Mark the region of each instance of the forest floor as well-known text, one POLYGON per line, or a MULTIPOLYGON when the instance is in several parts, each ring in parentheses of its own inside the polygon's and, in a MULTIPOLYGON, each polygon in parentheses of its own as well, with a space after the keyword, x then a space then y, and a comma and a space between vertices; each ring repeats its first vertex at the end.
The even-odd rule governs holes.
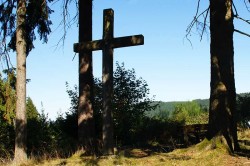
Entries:
POLYGON ((156 152, 151 153, 150 150, 134 149, 127 149, 120 155, 110 157, 102 158, 82 157, 78 154, 72 156, 72 157, 65 159, 59 159, 47 161, 43 161, 38 163, 34 162, 26 165, 52 166, 61 166, 65 165, 72 166, 84 166, 82 165, 91 166, 114 166, 112 165, 119 166, 250 166, 250 161, 249 157, 243 157, 239 155, 230 155, 226 152, 220 150, 222 149, 209 150, 208 152, 197 150, 196 146, 191 148, 178 150, 168 153, 154 153, 156 152))
MULTIPOLYGON (((68 158, 64 159, 56 158, 58 159, 50 159, 42 160, 30 159, 27 163, 22 165, 23 166, 35 165, 38 166, 96 166, 250 166, 250 130, 243 134, 239 135, 242 152, 234 154, 229 154, 228 150, 224 144, 219 144, 216 149, 211 150, 209 141, 205 140, 198 144, 184 149, 177 149, 171 152, 165 152, 167 153, 153 151, 152 149, 132 148, 127 148, 119 151, 117 155, 106 157, 102 157, 96 158, 88 156, 84 156, 83 157, 81 153, 77 153, 68 158)), ((6 166, 9 164, 3 164, 6 166)))
MULTIPOLYGON (((250 166, 250 156, 242 156, 238 154, 230 155, 225 149, 221 148, 217 148, 213 150, 207 150, 205 149, 201 150, 199 146, 194 146, 189 148, 183 149, 177 149, 172 152, 168 153, 161 153, 153 152, 148 149, 128 149, 121 151, 118 155, 110 157, 95 158, 91 157, 83 157, 82 158, 80 154, 76 154, 66 159, 60 159, 38 162, 33 162, 29 163, 32 165, 47 166, 61 166, 65 165, 72 166, 80 166, 84 165, 89 166, 114 166, 112 165, 119 166, 152 166, 250 166)), ((250 152, 250 149, 247 151, 250 152)))

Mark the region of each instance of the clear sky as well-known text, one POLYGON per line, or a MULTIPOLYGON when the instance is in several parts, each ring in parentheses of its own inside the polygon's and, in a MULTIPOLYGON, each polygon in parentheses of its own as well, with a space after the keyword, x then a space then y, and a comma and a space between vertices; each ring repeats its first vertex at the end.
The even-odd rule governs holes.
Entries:
MULTIPOLYGON (((143 34, 145 39, 145 44, 140 46, 116 49, 114 53, 114 61, 124 62, 127 69, 134 68, 138 77, 142 77, 149 85, 151 96, 155 95, 155 100, 162 101, 176 101, 191 100, 201 98, 209 98, 210 85, 210 73, 209 34, 205 35, 202 42, 195 31, 191 37, 192 45, 185 39, 186 29, 196 12, 197 0, 104 0, 93 0, 93 40, 102 39, 102 29, 103 9, 112 8, 115 13, 114 32, 115 37, 143 34)), ((46 113, 48 113, 50 118, 54 119, 58 112, 64 112, 68 110, 70 106, 70 101, 66 91, 65 81, 67 81, 71 87, 78 83, 78 54, 74 60, 73 44, 78 42, 78 29, 75 23, 68 32, 64 47, 55 47, 63 33, 62 27, 58 28, 57 27, 62 18, 60 3, 56 3, 52 7, 55 11, 51 18, 53 22, 52 33, 47 44, 43 44, 39 41, 35 42, 35 48, 28 57, 27 62, 27 76, 31 81, 27 86, 27 95, 31 97, 40 112, 42 102, 46 113)), ((249 38, 235 34, 235 73, 237 93, 246 92, 250 92, 250 58, 249 54, 250 42, 249 38)), ((94 53, 93 59, 94 63, 94 77, 101 77, 101 51, 94 53)), ((237 1, 238 13, 245 15, 249 20, 250 14, 245 12, 244 3, 237 1)), ((236 22, 235 26, 243 31, 250 28, 236 22)), ((71 16, 74 16, 76 9, 73 4, 70 8, 71 16)), ((12 62, 15 67, 15 54, 12 55, 12 62)), ((202 9, 207 6, 207 3, 202 2, 202 9)))

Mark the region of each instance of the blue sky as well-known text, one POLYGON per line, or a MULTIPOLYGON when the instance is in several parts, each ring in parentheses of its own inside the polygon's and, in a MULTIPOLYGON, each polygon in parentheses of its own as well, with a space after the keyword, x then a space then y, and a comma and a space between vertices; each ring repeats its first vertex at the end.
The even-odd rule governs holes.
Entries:
MULTIPOLYGON (((191 21, 195 13, 198 0, 94 0, 93 7, 93 40, 102 39, 102 27, 103 9, 109 8, 113 8, 115 13, 114 32, 115 37, 143 34, 145 39, 145 44, 140 46, 116 49, 114 53, 114 61, 124 62, 127 69, 134 68, 138 77, 142 77, 149 85, 151 96, 155 95, 155 100, 168 101, 176 101, 191 100, 201 98, 208 98, 210 89, 210 79, 209 34, 204 36, 202 42, 195 31, 191 37, 192 45, 185 39, 186 28, 191 21)), ((31 97, 38 109, 41 110, 41 101, 46 113, 49 113, 49 117, 54 119, 58 112, 64 112, 68 110, 70 106, 70 101, 66 91, 65 81, 69 82, 71 87, 78 83, 78 55, 72 60, 75 55, 73 51, 73 44, 78 41, 78 29, 76 24, 71 27, 68 32, 64 47, 60 46, 56 49, 56 45, 63 33, 62 28, 55 29, 62 18, 61 11, 61 5, 58 3, 51 7, 56 11, 51 18, 53 22, 52 33, 47 44, 43 44, 39 41, 35 42, 35 48, 28 57, 27 62, 27 78, 32 79, 27 88, 27 95, 31 97)), ((250 39, 244 36, 235 34, 235 69, 236 87, 237 93, 246 92, 250 92, 250 64, 249 66, 250 58, 249 53, 250 43, 250 39)), ((101 77, 101 51, 94 52, 93 61, 95 77, 101 77)), ((246 13, 243 2, 237 2, 238 11, 244 15, 250 17, 250 13, 246 13)), ((235 21, 235 26, 242 30, 250 28, 235 21)), ((71 17, 75 14, 76 9, 73 4, 70 8, 71 17)), ((15 67, 15 54, 12 55, 12 62, 15 67)), ((202 2, 202 10, 208 3, 202 2)))

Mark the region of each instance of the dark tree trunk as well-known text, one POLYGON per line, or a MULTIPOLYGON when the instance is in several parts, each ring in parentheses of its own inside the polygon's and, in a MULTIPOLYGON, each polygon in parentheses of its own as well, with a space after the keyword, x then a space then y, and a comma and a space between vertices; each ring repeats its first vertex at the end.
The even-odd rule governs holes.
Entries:
POLYGON ((26 8, 26 0, 19 0, 18 2, 17 13, 17 19, 16 40, 17 64, 17 72, 16 93, 17 97, 16 106, 15 128, 15 154, 14 158, 15 162, 19 164, 26 161, 27 159, 27 155, 26 153, 27 149, 26 145, 27 135, 27 130, 26 109, 26 55, 27 57, 26 48, 25 30, 26 8))
POLYGON ((210 48, 211 64, 210 101, 209 118, 209 122, 208 139, 216 138, 214 137, 218 136, 223 135, 225 138, 231 151, 233 151, 233 142, 235 150, 239 148, 237 138, 237 127, 235 119, 236 95, 235 83, 234 76, 234 55, 233 36, 234 26, 233 21, 232 0, 210 0, 210 21, 211 41, 210 48))
MULTIPOLYGON (((79 56, 79 96, 78 119, 78 135, 79 147, 89 153, 93 154, 95 147, 95 128, 94 124, 93 103, 93 79, 92 56, 92 51, 80 51, 79 56)), ((92 0, 79 0, 79 43, 86 41, 92 41, 92 0)))

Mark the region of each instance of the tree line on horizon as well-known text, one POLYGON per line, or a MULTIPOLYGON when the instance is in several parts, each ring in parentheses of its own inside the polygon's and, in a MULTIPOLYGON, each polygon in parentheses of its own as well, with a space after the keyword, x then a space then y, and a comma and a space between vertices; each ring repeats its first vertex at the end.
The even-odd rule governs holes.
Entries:
MULTIPOLYGON (((201 110, 198 104, 192 103, 186 104, 184 107, 176 105, 176 114, 170 117, 156 114, 152 117, 147 116, 147 112, 153 112, 159 105, 150 98, 148 97, 149 91, 146 81, 141 78, 137 78, 134 69, 130 70, 125 69, 124 64, 116 63, 117 67, 114 76, 115 101, 113 104, 114 110, 114 123, 116 142, 117 147, 136 145, 145 145, 149 142, 158 138, 159 142, 166 144, 168 139, 170 138, 174 131, 169 129, 175 126, 184 125, 186 117, 179 118, 182 113, 186 113, 186 107, 190 107, 188 111, 193 112, 194 107, 196 112, 192 117, 197 116, 201 110), (168 137, 162 138, 161 133, 165 132, 169 132, 168 137), (149 133, 154 127, 162 128, 149 134, 149 133)), ((27 115, 27 150, 28 156, 47 155, 54 157, 58 155, 61 156, 66 156, 73 153, 77 148, 77 132, 78 88, 76 85, 72 88, 66 83, 67 92, 71 101, 71 106, 68 112, 57 116, 55 121, 51 121, 42 109, 40 114, 29 96, 26 101, 27 115)), ((14 131, 15 125, 15 89, 15 83, 16 77, 13 69, 13 73, 8 73, 0 79, 0 86, 1 90, 0 97, 1 119, 0 123, 1 129, 0 139, 1 143, 0 152, 0 157, 10 157, 14 155, 14 141, 15 135, 14 131), (8 106, 12 103, 10 109, 8 106)), ((98 147, 101 154, 101 142, 102 120, 101 116, 102 112, 102 84, 99 78, 95 78, 95 102, 94 106, 95 112, 95 132, 100 143, 98 147)))
MULTIPOLYGON (((205 10, 200 12, 200 0, 198 2, 196 15, 187 30, 187 34, 190 34, 193 28, 196 25, 202 36, 208 26, 210 31, 211 78, 210 89, 209 116, 208 120, 209 126, 207 136, 208 140, 215 139, 219 136, 223 136, 227 141, 228 146, 232 152, 240 150, 237 133, 237 112, 235 83, 234 72, 234 53, 233 34, 236 32, 250 37, 250 35, 239 30, 234 25, 234 19, 238 19, 244 22, 250 23, 239 15, 233 0, 210 0, 209 5, 205 10)), ((0 5, 0 22, 1 28, 0 32, 1 42, 1 56, 8 60, 8 50, 13 49, 17 54, 17 70, 16 89, 15 128, 15 156, 14 160, 18 163, 27 160, 27 149, 26 145, 27 135, 26 94, 26 58, 28 54, 34 47, 33 43, 37 34, 42 41, 46 43, 48 39, 47 37, 51 31, 50 26, 52 23, 48 16, 53 12, 48 5, 54 1, 52 0, 45 1, 41 0, 3 0, 0 5)), ((92 64, 92 53, 89 51, 82 51, 79 56, 79 87, 78 120, 78 149, 82 149, 90 153, 94 153, 92 146, 96 144, 96 140, 94 110, 95 105, 94 100, 94 84, 92 64)), ((80 31, 79 42, 92 40, 92 0, 79 0, 78 6, 79 8, 79 33, 80 31)), ((72 2, 71 0, 63 0, 66 10, 68 4, 72 2)), ((246 9, 250 1, 245 1, 246 9)), ((9 65, 7 60, 7 67, 9 65)))
MULTIPOLYGON (((116 63, 117 67, 115 73, 115 84, 114 121, 114 134, 116 142, 115 146, 119 149, 125 146, 141 146, 161 149, 157 146, 164 146, 171 150, 180 146, 186 146, 182 136, 181 128, 186 125, 201 124, 208 124, 208 108, 200 103, 207 104, 203 101, 197 102, 198 100, 183 102, 172 102, 170 103, 158 102, 148 97, 149 91, 146 81, 141 78, 136 77, 134 69, 130 70, 125 68, 124 64, 116 63)), ((59 114, 54 121, 50 120, 43 110, 38 111, 29 96, 26 101, 27 117, 27 156, 32 157, 46 156, 53 157, 66 157, 77 151, 77 131, 78 89, 77 85, 71 87, 66 82, 66 90, 69 96, 71 103, 69 111, 64 114, 59 114)), ((3 74, 0 78, 0 133, 0 158, 7 160, 11 159, 14 154, 14 146, 15 132, 14 134, 15 122, 15 74, 13 69, 13 73, 3 74)), ((102 120, 101 116, 102 112, 101 99, 102 101, 102 85, 100 79, 95 78, 95 94, 96 94, 94 107, 95 113, 95 131, 98 140, 97 153, 101 155, 102 145, 101 140, 102 124, 102 120)), ((250 117, 249 111, 250 105, 250 94, 246 93, 238 97, 237 104, 239 114, 238 123, 242 128, 248 128, 250 117)), ((191 144, 195 142, 188 142, 191 144)))

